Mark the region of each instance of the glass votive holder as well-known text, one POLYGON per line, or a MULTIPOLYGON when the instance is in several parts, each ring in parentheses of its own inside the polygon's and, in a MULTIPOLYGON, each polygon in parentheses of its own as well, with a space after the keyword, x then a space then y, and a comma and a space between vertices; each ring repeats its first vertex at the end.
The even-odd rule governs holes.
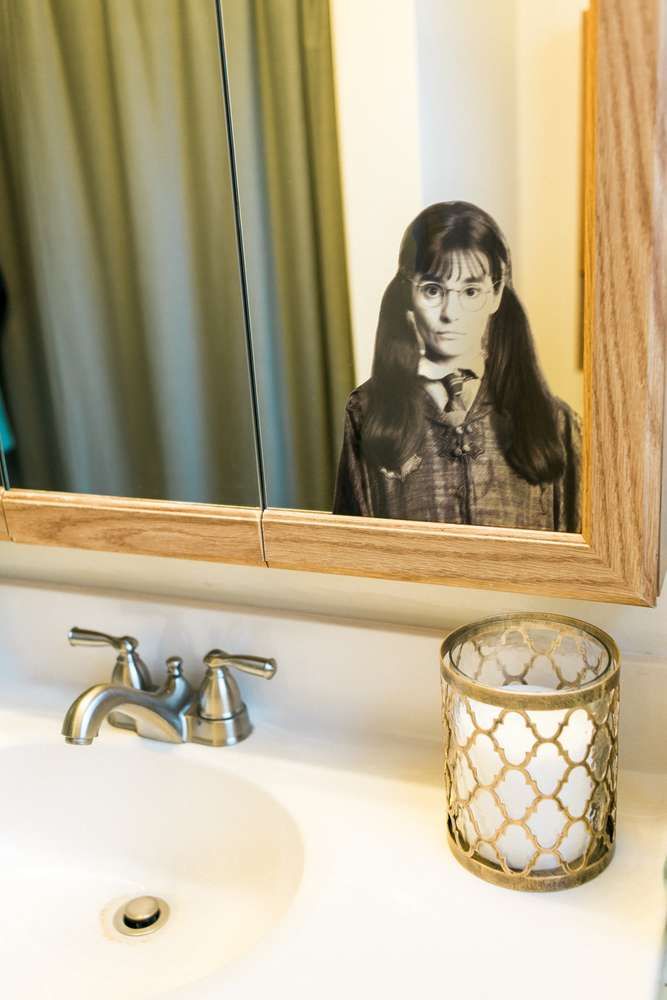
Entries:
POLYGON ((582 621, 547 613, 513 613, 480 621, 453 631, 441 645, 441 667, 448 839, 457 861, 480 877, 501 886, 525 890, 552 890, 580 885, 600 873, 610 863, 615 845, 619 692, 619 653, 613 640, 601 630, 582 621))

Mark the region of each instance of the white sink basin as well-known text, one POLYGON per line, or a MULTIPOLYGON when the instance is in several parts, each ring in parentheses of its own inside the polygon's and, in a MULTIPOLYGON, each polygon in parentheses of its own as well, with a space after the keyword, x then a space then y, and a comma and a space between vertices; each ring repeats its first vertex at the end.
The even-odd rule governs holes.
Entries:
POLYGON ((357 742, 346 733, 323 739, 263 724, 241 746, 222 749, 154 743, 105 727, 91 748, 66 746, 57 732, 63 715, 9 708, 0 702, 0 1000, 268 1000, 338 1000, 346 996, 400 1000, 407 996, 429 996, 447 971, 450 990, 470 1000, 492 997, 520 1000, 560 1000, 572 994, 622 1000, 656 997, 665 915, 661 866, 667 850, 667 777, 620 772, 618 852, 608 870, 588 884, 559 894, 510 893, 473 877, 458 864, 446 845, 440 746, 397 740, 357 742), (171 907, 170 919, 153 937, 123 938, 112 928, 112 915, 120 903, 143 893, 164 898, 171 907), (560 955, 544 976, 545 960, 560 955))
MULTIPOLYGON (((146 998, 169 992, 224 968, 248 952, 280 921, 300 884, 304 853, 299 831, 287 811, 258 785, 219 768, 179 759, 179 747, 147 743, 126 748, 117 740, 105 746, 104 735, 89 748, 44 744, 0 748, 0 880, 3 909, 0 938, 0 991, 5 998, 91 1000, 146 998), (113 928, 112 917, 121 903, 142 894, 163 897, 171 909, 169 921, 152 935, 130 938, 113 928)), ((206 751, 211 754, 234 753, 234 749, 206 751)))

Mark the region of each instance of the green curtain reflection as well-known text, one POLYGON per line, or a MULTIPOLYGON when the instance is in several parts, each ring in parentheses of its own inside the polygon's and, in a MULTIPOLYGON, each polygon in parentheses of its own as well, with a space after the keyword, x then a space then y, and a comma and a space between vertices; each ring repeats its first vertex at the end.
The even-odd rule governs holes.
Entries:
POLYGON ((264 470, 268 505, 330 510, 346 398, 355 384, 345 249, 329 6, 328 0, 222 0, 248 279, 264 470))
POLYGON ((214 0, 0 0, 0 262, 9 290, 10 317, 2 356, 25 486, 31 487, 240 504, 258 503, 257 477, 214 0))

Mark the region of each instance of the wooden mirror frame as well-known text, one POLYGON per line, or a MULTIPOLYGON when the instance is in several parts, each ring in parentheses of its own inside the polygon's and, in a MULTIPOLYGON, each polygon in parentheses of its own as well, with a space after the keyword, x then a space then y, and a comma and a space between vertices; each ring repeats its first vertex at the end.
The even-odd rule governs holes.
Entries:
POLYGON ((667 157, 664 71, 667 0, 591 0, 586 57, 586 135, 584 197, 585 282, 584 303, 584 493, 582 534, 360 518, 297 510, 243 508, 15 490, 3 492, 0 536, 14 541, 476 587, 652 606, 656 601, 661 570, 659 547, 665 380, 667 157))

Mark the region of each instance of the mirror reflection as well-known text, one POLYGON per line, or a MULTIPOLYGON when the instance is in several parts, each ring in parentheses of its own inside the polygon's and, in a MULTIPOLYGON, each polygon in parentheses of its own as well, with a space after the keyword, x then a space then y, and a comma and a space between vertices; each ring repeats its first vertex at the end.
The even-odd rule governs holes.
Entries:
POLYGON ((0 383, 0 426, 11 486, 253 506, 260 503, 255 442, 215 0, 0 0, 0 269, 3 275, 0 383))
POLYGON ((582 372, 582 225, 581 180, 585 150, 583 131, 583 0, 554 5, 532 0, 475 0, 464 5, 445 0, 282 2, 223 0, 226 61, 229 73, 267 504, 372 516, 569 531, 580 528, 582 372))

